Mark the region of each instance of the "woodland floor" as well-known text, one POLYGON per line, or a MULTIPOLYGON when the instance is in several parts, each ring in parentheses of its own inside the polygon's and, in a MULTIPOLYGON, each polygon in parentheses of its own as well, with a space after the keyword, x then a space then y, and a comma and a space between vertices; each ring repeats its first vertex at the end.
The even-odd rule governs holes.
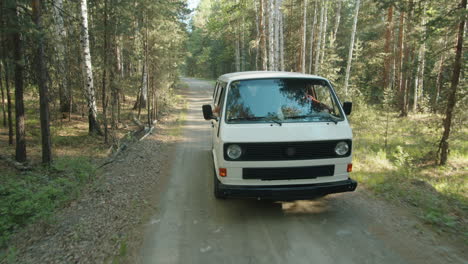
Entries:
MULTIPOLYGON (((160 176, 170 164, 169 160, 175 144, 180 138, 180 127, 183 121, 185 109, 184 101, 179 98, 177 106, 161 118, 157 124, 153 133, 141 141, 136 141, 115 157, 114 161, 97 170, 93 180, 84 186, 77 198, 57 210, 52 218, 30 224, 13 234, 8 244, 8 249, 3 250, 4 259, 0 258, 0 263, 120 263, 128 257, 128 253, 139 247, 136 237, 141 236, 139 227, 149 219, 148 212, 154 212, 156 206, 150 201, 159 195, 164 179, 160 176)), ((80 116, 72 116, 71 126, 80 127, 75 139, 69 139, 71 133, 66 133, 63 140, 70 140, 71 147, 61 143, 54 147, 54 155, 61 157, 86 155, 93 159, 95 165, 104 164, 110 152, 109 147, 86 135, 85 123, 80 116)), ((40 161, 40 149, 31 144, 29 158, 34 165, 40 161)), ((136 128, 129 123, 117 133, 119 137, 136 128)), ((0 160, 0 171, 16 172, 0 160)), ((1 145, 7 142, 7 135, 2 131, 0 138, 1 145)), ((3 154, 13 154, 12 149, 1 147, 3 154)), ((29 135, 30 141, 34 142, 33 136, 29 135)), ((58 135, 65 132, 57 131, 58 135)))

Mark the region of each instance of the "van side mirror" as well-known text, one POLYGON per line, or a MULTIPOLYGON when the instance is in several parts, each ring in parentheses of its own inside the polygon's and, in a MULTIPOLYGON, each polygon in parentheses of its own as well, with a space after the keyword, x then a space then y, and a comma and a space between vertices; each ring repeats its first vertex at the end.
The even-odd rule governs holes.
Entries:
POLYGON ((203 105, 202 108, 204 119, 207 120, 216 119, 216 117, 214 117, 213 112, 211 106, 212 105, 203 105))
POLYGON ((350 115, 350 114, 352 110, 352 102, 344 102, 343 104, 343 108, 344 112, 346 115, 350 115))

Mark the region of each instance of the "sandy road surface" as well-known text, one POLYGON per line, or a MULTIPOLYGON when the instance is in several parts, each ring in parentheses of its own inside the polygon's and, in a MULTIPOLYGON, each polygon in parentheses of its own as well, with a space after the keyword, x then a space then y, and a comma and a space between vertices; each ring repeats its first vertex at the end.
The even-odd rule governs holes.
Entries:
POLYGON ((213 87, 209 82, 192 79, 184 79, 190 86, 185 95, 190 103, 184 128, 184 140, 178 144, 170 175, 170 179, 159 205, 160 210, 148 224, 139 261, 145 263, 325 263, 468 263, 467 252, 451 246, 442 238, 428 230, 402 209, 393 207, 382 201, 376 200, 361 187, 357 192, 332 195, 313 201, 300 201, 284 203, 278 203, 250 200, 215 200, 212 194, 212 168, 210 153, 210 123, 202 120, 201 105, 209 102, 213 87))

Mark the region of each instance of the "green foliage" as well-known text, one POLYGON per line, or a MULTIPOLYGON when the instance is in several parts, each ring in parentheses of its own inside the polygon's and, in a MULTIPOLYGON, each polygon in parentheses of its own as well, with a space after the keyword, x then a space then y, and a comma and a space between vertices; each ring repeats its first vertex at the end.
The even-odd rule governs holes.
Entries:
MULTIPOLYGON (((468 176, 466 169, 468 158, 466 154, 468 147, 466 140, 468 132, 467 128, 462 126, 455 126, 451 144, 452 150, 450 154, 452 162, 446 167, 440 167, 436 165, 437 140, 441 130, 440 126, 441 116, 424 114, 410 115, 407 119, 399 118, 397 113, 367 105, 355 107, 351 119, 354 137, 353 148, 354 177, 361 183, 379 195, 394 201, 407 204, 415 208, 422 220, 443 230, 455 233, 468 234, 468 230, 464 222, 468 214, 468 176), (385 132, 388 118, 388 125, 387 146, 385 146, 385 132)), ((468 236, 464 234, 464 238, 468 243, 468 236)))
POLYGON ((3 183, 0 186, 0 247, 6 245, 9 237, 15 230, 29 223, 39 220, 48 220, 52 215, 55 209, 75 197, 79 193, 80 187, 89 182, 94 174, 94 166, 86 158, 62 158, 56 160, 52 168, 39 168, 33 171, 17 175, 0 175, 0 181, 3 183))

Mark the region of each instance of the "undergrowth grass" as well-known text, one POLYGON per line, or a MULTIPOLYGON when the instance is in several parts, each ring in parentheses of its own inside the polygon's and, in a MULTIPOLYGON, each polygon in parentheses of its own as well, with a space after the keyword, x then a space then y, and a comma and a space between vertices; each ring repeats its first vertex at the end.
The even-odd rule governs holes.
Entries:
POLYGON ((5 246, 10 236, 13 232, 29 223, 36 221, 49 221, 53 215, 54 210, 75 198, 79 194, 81 187, 87 183, 94 175, 95 169, 89 159, 83 157, 73 158, 58 158, 50 168, 38 167, 31 171, 19 174, 0 174, 0 209, 0 247, 5 246))
POLYGON ((437 165, 437 159, 438 143, 442 134, 442 116, 430 114, 414 114, 406 118, 399 118, 397 113, 377 109, 367 106, 361 106, 350 118, 352 124, 354 137, 354 150, 353 155, 354 171, 353 176, 360 182, 380 196, 417 208, 418 216, 426 223, 435 226, 439 232, 449 232, 461 234, 462 239, 468 244, 468 130, 463 119, 455 120, 450 139, 449 165, 441 167, 437 165))

